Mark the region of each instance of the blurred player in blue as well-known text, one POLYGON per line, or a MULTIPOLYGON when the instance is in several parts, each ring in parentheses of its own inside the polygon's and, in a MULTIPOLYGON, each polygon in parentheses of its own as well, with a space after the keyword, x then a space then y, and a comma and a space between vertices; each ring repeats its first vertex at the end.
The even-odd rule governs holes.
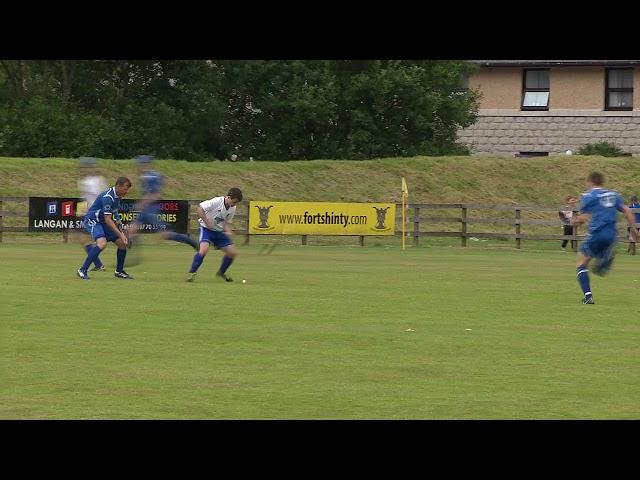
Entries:
MULTIPOLYGON (((627 253, 634 255, 636 254, 636 243, 630 231, 632 227, 627 228, 628 233, 628 237, 629 243, 628 244, 627 253)), ((637 196, 634 195, 630 197, 630 201, 629 208, 634 209, 640 209, 640 203, 637 196)), ((640 210, 639 212, 634 213, 635 217, 635 222, 640 224, 640 210)))
POLYGON ((200 225, 199 250, 194 256, 191 267, 187 275, 187 282, 193 282, 199 268, 208 252, 211 245, 224 252, 221 264, 216 276, 227 282, 234 281, 225 274, 237 255, 235 247, 232 241, 232 231, 230 226, 236 211, 236 205, 242 201, 243 195, 239 188, 234 187, 229 189, 227 195, 217 197, 201 202, 197 207, 198 221, 200 225))
MULTIPOLYGON (((592 270, 594 274, 602 276, 609 272, 614 259, 617 234, 616 224, 618 212, 622 212, 626 217, 628 224, 632 227, 635 222, 635 216, 624 203, 622 198, 617 192, 603 188, 604 178, 600 172, 591 172, 587 178, 586 185, 589 190, 582 195, 579 215, 573 217, 571 221, 572 225, 580 225, 590 220, 586 237, 579 250, 577 262, 577 278, 584 295, 582 303, 587 304, 593 304, 594 302, 589 280, 588 267, 591 259, 596 259, 592 270)), ((636 228, 631 229, 634 240, 638 240, 638 232, 636 228)))
POLYGON ((89 249, 87 257, 82 265, 77 271, 77 276, 84 280, 90 280, 87 271, 89 267, 98 257, 109 241, 114 242, 117 246, 117 264, 115 272, 115 278, 129 279, 133 278, 124 271, 124 263, 127 251, 128 240, 121 228, 116 225, 120 203, 120 198, 126 196, 131 186, 131 181, 125 177, 119 177, 114 186, 105 191, 100 193, 89 209, 84 220, 85 229, 89 232, 96 244, 89 249))
MULTIPOLYGON (((96 159, 92 157, 83 157, 79 159, 82 173, 82 177, 78 182, 78 188, 81 193, 82 201, 78 202, 76 213, 77 217, 83 217, 87 214, 88 209, 95 201, 100 193, 104 192, 107 188, 107 183, 105 177, 98 175, 96 168, 96 159)), ((88 255, 89 251, 95 244, 93 240, 84 229, 78 231, 78 240, 88 255)), ((92 271, 104 271, 105 267, 97 256, 92 271)))
POLYGON ((156 171, 151 168, 153 157, 149 155, 140 155, 135 158, 138 165, 140 185, 143 191, 143 197, 136 206, 136 209, 139 213, 135 220, 128 225, 128 232, 131 245, 135 247, 139 243, 139 239, 133 237, 145 223, 153 226, 153 231, 159 235, 162 239, 174 241, 187 244, 198 251, 198 243, 185 234, 177 233, 167 229, 167 225, 158 218, 161 213, 157 201, 161 199, 161 194, 164 183, 164 179, 161 173, 156 171))

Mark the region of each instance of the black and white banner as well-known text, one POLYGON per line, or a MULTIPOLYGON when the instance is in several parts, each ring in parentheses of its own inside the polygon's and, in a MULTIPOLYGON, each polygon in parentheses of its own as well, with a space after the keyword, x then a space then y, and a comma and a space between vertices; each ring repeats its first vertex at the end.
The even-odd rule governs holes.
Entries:
MULTIPOLYGON (((82 198, 70 197, 29 197, 29 231, 36 232, 61 232, 71 229, 81 230, 87 206, 82 209, 81 215, 78 215, 78 204, 82 202, 82 198)), ((189 209, 189 202, 185 200, 159 200, 157 204, 158 208, 158 220, 166 225, 167 229, 180 233, 188 233, 189 209)), ((123 224, 127 224, 135 220, 139 213, 135 208, 138 199, 121 199, 119 211, 123 224)), ((155 233, 159 230, 154 228, 154 224, 145 224, 141 228, 141 232, 150 233, 155 233)))

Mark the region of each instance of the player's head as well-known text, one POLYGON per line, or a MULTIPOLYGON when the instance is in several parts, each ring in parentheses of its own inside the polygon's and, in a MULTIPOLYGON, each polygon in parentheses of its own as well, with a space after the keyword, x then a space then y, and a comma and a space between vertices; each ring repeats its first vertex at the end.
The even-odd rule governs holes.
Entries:
POLYGON ((630 198, 630 202, 633 203, 637 203, 638 201, 638 197, 636 195, 632 195, 630 198))
POLYGON ((241 202, 243 198, 243 197, 242 193, 240 189, 236 187, 231 187, 228 192, 227 197, 231 205, 235 205, 241 202))
POLYGON ((565 195, 565 203, 568 204, 574 203, 576 200, 576 198, 575 197, 571 195, 567 195, 566 197, 565 195))
POLYGON ((154 156, 150 155, 136 155, 135 160, 137 165, 140 170, 146 170, 150 168, 152 163, 154 159, 154 156))
POLYGON ((89 173, 95 169, 97 162, 96 158, 92 157, 81 157, 79 160, 79 164, 83 172, 89 173))
POLYGON ((587 178, 586 182, 589 187, 599 187, 603 185, 604 183, 604 175, 599 172, 591 172, 587 178))
POLYGON ((118 197, 124 197, 128 192, 132 185, 131 181, 126 177, 118 177, 115 184, 115 190, 118 197))

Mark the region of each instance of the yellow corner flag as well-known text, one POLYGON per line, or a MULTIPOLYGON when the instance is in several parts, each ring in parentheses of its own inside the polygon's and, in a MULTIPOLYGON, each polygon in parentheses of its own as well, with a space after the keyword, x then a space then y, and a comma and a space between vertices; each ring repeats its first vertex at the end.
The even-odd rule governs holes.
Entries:
POLYGON ((408 188, 404 177, 402 177, 402 245, 403 251, 405 248, 406 226, 406 220, 408 220, 406 213, 408 194, 408 188))

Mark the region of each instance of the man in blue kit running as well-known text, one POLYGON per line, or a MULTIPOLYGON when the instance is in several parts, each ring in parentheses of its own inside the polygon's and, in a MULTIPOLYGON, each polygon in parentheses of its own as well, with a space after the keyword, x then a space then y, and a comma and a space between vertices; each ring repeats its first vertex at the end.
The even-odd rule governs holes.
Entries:
MULTIPOLYGON (((617 213, 622 212, 625 216, 630 227, 635 224, 635 216, 617 192, 603 188, 604 176, 598 172, 591 172, 587 178, 586 185, 589 190, 582 195, 579 215, 573 217, 571 221, 572 225, 580 225, 590 220, 586 238, 580 247, 577 260, 577 278, 584 295, 582 304, 594 304, 593 294, 590 287, 588 266, 591 260, 596 259, 592 270, 594 274, 604 276, 610 269, 614 260, 617 235, 617 213)), ((637 229, 631 228, 631 233, 637 242, 638 236, 637 229)))

